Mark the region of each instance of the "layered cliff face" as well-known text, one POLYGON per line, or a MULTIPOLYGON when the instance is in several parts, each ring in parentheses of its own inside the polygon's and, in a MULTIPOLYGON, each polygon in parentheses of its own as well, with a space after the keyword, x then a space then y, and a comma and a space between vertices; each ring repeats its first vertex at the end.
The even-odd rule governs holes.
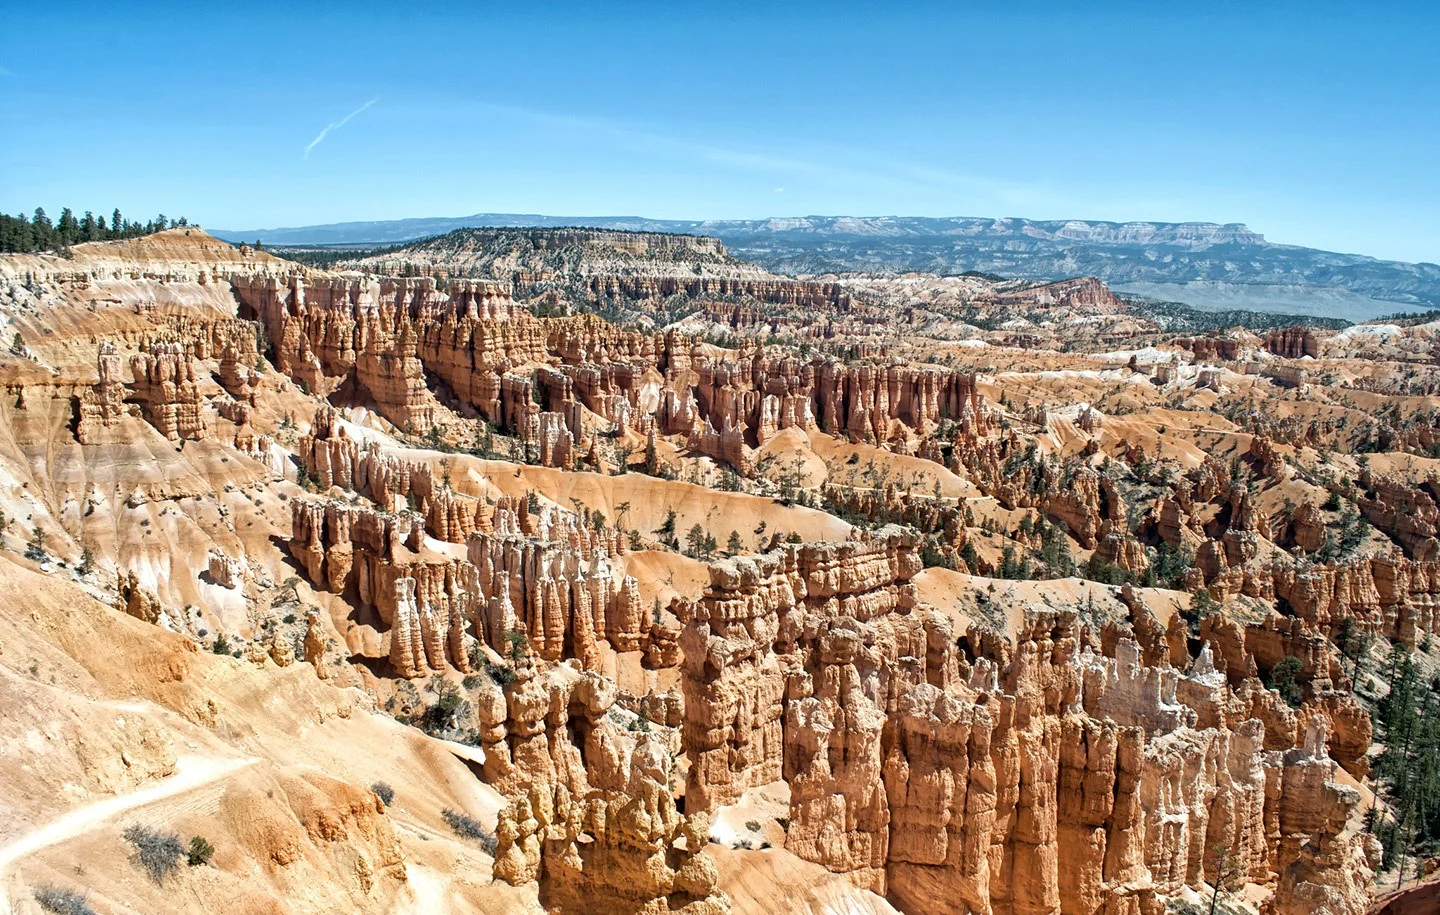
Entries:
POLYGON ((1273 331, 1266 338, 1265 347, 1268 351, 1283 358, 1298 359, 1305 357, 1318 358, 1321 354, 1322 334, 1314 329, 1305 327, 1291 327, 1273 331))
POLYGON ((422 519, 410 514, 392 515, 335 501, 321 502, 297 500, 292 503, 293 536, 288 547, 317 589, 352 597, 377 612, 381 625, 389 629, 389 659, 397 675, 411 679, 452 668, 469 672, 471 606, 476 592, 474 567, 426 546, 422 519))
POLYGON ((1115 313, 1125 309, 1125 304, 1099 279, 1087 276, 1039 285, 1026 285, 1018 289, 1003 289, 992 294, 989 298, 999 305, 1016 305, 1070 308, 1083 311, 1090 315, 1115 313))
POLYGON ((121 377, 122 360, 118 348, 112 343, 101 343, 98 347, 96 361, 98 380, 95 385, 80 394, 76 439, 83 444, 94 444, 103 436, 103 430, 115 426, 127 410, 125 403, 126 389, 121 377))
MULTIPOLYGON (((208 431, 198 390, 194 363, 179 343, 156 343, 148 346, 132 360, 131 367, 134 378, 135 397, 142 405, 148 420, 168 439, 200 440, 204 438, 208 431)), ((105 386, 108 373, 102 373, 101 388, 105 386)))
POLYGON ((989 409, 969 373, 896 365, 845 365, 833 359, 767 356, 759 346, 742 350, 737 362, 718 361, 702 354, 692 340, 673 334, 647 336, 619 330, 590 318, 534 320, 496 288, 455 280, 442 292, 430 279, 311 282, 296 278, 235 284, 242 305, 260 317, 275 348, 276 366, 322 396, 334 394, 373 405, 396 426, 419 435, 438 423, 438 405, 426 385, 425 372, 433 373, 471 410, 536 449, 541 464, 567 468, 593 447, 591 418, 641 433, 654 425, 666 433, 684 435, 693 449, 742 468, 748 465, 748 452, 784 429, 813 427, 857 441, 912 444, 949 418, 971 435, 984 433, 989 409))
MULTIPOLYGON (((1162 500, 1156 513, 1157 535, 1172 547, 1194 551, 1201 581, 1217 601, 1243 594, 1276 603, 1323 634, 1336 635, 1344 624, 1409 645, 1438 631, 1437 600, 1440 590, 1435 534, 1440 515, 1428 486, 1416 487, 1366 472, 1361 475, 1355 510, 1389 538, 1387 546, 1357 544, 1349 556, 1321 559, 1326 542, 1335 540, 1339 532, 1326 526, 1329 520, 1312 501, 1293 506, 1273 531, 1269 515, 1256 510, 1246 487, 1231 480, 1230 469, 1212 460, 1191 471, 1173 499, 1162 500), (1288 539, 1303 559, 1275 553, 1270 544, 1288 539), (1223 506, 1207 527, 1197 517, 1215 513, 1216 502, 1223 506)), ((1261 469, 1283 482, 1290 474, 1272 454, 1273 445, 1257 437, 1249 454, 1261 469)))
POLYGON ((675 297, 697 300, 740 300, 777 306, 811 307, 843 310, 851 299, 840 284, 797 280, 775 275, 731 257, 721 242, 709 237, 590 230, 464 229, 358 259, 346 265, 384 274, 416 269, 452 275, 485 277, 511 285, 519 298, 582 304, 631 303, 645 308, 675 297))
POLYGON ((674 667, 679 626, 672 613, 643 603, 635 578, 625 574, 624 551, 618 531, 597 531, 573 513, 551 507, 533 515, 523 499, 499 503, 468 536, 463 559, 428 546, 422 516, 405 512, 393 515, 336 501, 296 501, 292 503, 293 536, 288 547, 316 588, 351 597, 377 612, 380 624, 389 631, 391 665, 400 676, 413 678, 451 669, 470 672, 476 639, 502 655, 511 651, 517 637, 544 661, 576 660, 583 670, 601 668, 600 642, 619 653, 637 653, 649 668, 674 667))
POLYGON ((425 518, 425 529, 437 539, 453 543, 464 543, 471 533, 490 524, 490 511, 476 498, 458 493, 436 480, 429 464, 401 459, 384 451, 376 441, 366 444, 350 436, 334 408, 321 408, 316 414, 309 433, 299 440, 299 456, 308 474, 323 491, 335 487, 352 491, 387 509, 412 509, 425 518))

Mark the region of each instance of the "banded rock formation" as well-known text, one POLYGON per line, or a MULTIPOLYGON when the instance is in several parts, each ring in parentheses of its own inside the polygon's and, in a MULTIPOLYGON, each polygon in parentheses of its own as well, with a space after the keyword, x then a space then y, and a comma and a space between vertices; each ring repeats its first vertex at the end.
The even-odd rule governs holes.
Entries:
POLYGON ((513 799, 499 813, 494 872, 497 878, 516 885, 541 880, 541 901, 550 911, 571 912, 719 915, 730 912, 729 900, 719 889, 716 867, 705 853, 709 822, 705 813, 679 814, 669 789, 674 770, 667 741, 653 724, 642 731, 623 725, 613 681, 560 663, 541 671, 529 654, 516 658, 514 680, 501 691, 494 687, 478 705, 487 779, 513 799))
POLYGON ((551 507, 532 514, 523 499, 497 507, 492 531, 472 534, 467 545, 470 564, 477 570, 479 618, 477 625, 483 641, 500 651, 511 631, 523 632, 536 655, 547 661, 575 658, 585 670, 600 668, 599 642, 604 641, 616 652, 645 651, 647 664, 673 667, 678 626, 668 614, 657 618, 641 600, 636 580, 624 572, 623 541, 618 530, 596 531, 573 513, 551 507))
POLYGON ((338 594, 354 595, 362 606, 375 608, 381 623, 390 631, 390 658, 400 676, 411 678, 446 669, 470 670, 468 642, 472 602, 477 591, 474 568, 469 563, 431 551, 425 545, 421 519, 409 514, 394 515, 333 501, 322 502, 292 501, 292 538, 288 547, 315 587, 338 594))
POLYGON ((973 631, 957 641, 946 618, 915 606, 906 582, 914 573, 913 534, 887 528, 871 543, 813 544, 711 565, 711 587, 687 612, 682 644, 690 809, 707 810, 735 801, 745 790, 784 778, 792 799, 786 848, 890 897, 905 911, 1003 913, 1159 913, 1163 897, 1215 878, 1221 848, 1253 879, 1277 886, 1271 910, 1299 914, 1313 894, 1343 884, 1330 911, 1359 913, 1370 870, 1359 842, 1335 819, 1306 819, 1316 792, 1339 813, 1357 800, 1333 784, 1334 761, 1312 744, 1325 719, 1312 717, 1305 746, 1288 755, 1267 749, 1265 715, 1272 699, 1259 706, 1231 688, 1204 650, 1189 671, 1142 664, 1139 644, 1121 637, 1104 656, 1095 633, 1067 612, 1032 616, 1009 651, 973 631), (1304 862, 1317 847, 1344 875, 1326 875, 1304 862))

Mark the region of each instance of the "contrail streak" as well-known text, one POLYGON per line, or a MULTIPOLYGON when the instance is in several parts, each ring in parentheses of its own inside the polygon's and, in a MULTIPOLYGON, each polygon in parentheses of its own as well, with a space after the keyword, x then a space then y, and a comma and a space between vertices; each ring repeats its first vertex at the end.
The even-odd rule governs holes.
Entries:
POLYGON ((366 110, 378 101, 378 97, 368 101, 339 120, 326 125, 320 132, 304 149, 304 158, 308 159, 312 150, 325 139, 330 132, 340 128, 352 119, 366 110))

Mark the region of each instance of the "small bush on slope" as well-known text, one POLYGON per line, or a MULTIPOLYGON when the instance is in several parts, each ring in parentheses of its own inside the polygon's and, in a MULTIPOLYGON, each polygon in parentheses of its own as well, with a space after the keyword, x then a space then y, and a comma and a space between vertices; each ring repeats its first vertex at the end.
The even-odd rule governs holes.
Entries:
POLYGON ((135 849, 134 859, 157 884, 163 885, 165 879, 179 868, 182 860, 188 858, 186 850, 179 835, 137 824, 126 828, 123 834, 125 838, 135 849))
POLYGON ((496 837, 489 832, 475 819, 465 814, 446 807, 442 812, 442 816, 448 825, 459 835, 463 837, 478 840, 487 853, 493 855, 498 845, 496 837))
POLYGON ((97 915, 89 905, 86 895, 71 890, 54 887, 43 887, 33 894, 38 905, 47 912, 57 915, 97 915))

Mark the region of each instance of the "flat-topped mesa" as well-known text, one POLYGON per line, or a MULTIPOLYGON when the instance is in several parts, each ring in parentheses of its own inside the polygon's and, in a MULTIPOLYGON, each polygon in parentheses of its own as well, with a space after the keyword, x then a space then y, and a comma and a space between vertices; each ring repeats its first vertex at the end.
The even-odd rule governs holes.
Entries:
POLYGON ((333 501, 296 500, 292 502, 292 537, 288 547, 315 587, 334 593, 355 595, 363 606, 374 607, 382 624, 391 630, 391 658, 399 675, 411 678, 449 667, 469 671, 469 612, 478 587, 473 566, 463 560, 432 552, 425 546, 423 524, 418 516, 407 513, 395 515, 333 501))
POLYGON ((625 573, 623 540, 618 530, 596 530, 575 513, 549 507, 530 513, 523 499, 497 506, 492 531, 472 533, 468 542, 469 563, 477 570, 478 592, 477 631, 482 640, 503 654, 510 632, 521 631, 537 656, 550 662, 573 658, 586 670, 601 669, 600 641, 616 652, 644 652, 646 666, 674 666, 679 626, 670 613, 653 611, 641 601, 637 580, 625 573))
POLYGON ((205 439, 211 429, 199 390, 194 360, 180 342, 155 342, 146 344, 140 353, 132 357, 133 396, 141 405, 147 418, 161 434, 172 441, 205 439))

